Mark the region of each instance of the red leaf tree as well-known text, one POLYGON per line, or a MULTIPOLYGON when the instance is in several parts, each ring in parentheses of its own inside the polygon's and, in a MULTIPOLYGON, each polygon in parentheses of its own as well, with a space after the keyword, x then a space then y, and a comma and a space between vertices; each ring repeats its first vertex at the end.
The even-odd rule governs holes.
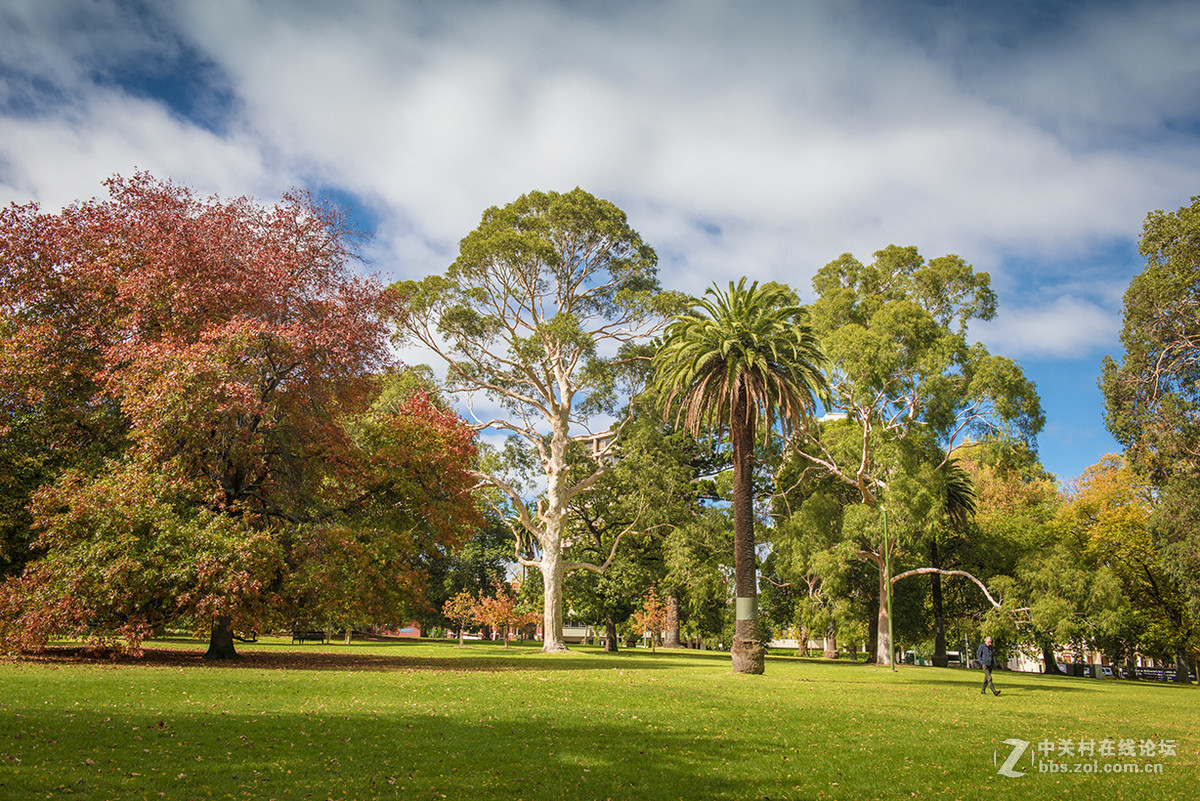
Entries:
POLYGON ((635 611, 631 618, 633 628, 635 632, 649 633, 652 652, 656 650, 656 643, 667 627, 668 617, 668 607, 658 595, 656 589, 653 585, 646 593, 641 608, 635 611))
POLYGON ((269 207, 247 199, 200 198, 185 188, 141 174, 108 180, 109 197, 76 204, 53 216, 32 205, 0 211, 0 291, 0 437, 20 433, 48 454, 75 444, 85 457, 51 465, 26 486, 34 559, 0 589, 0 625, 10 645, 34 647, 56 632, 125 638, 130 644, 169 621, 186 618, 211 629, 210 657, 234 656, 233 633, 301 612, 361 619, 386 617, 419 587, 419 550, 453 537, 475 520, 468 469, 475 453, 471 431, 424 397, 414 397, 400 408, 372 406, 390 369, 387 319, 401 312, 393 295, 357 273, 353 238, 339 212, 298 192, 269 207))
POLYGON ((497 581, 495 585, 495 594, 491 596, 481 596, 475 609, 474 618, 479 624, 491 627, 494 633, 502 638, 506 648, 513 629, 534 623, 539 619, 537 610, 519 601, 520 581, 509 582, 497 581))

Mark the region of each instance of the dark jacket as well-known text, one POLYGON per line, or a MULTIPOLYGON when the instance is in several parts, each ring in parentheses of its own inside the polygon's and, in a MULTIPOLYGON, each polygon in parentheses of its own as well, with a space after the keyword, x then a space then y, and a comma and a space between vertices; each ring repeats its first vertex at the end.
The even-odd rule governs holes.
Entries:
POLYGON ((981 666, 985 666, 989 668, 993 667, 993 653, 991 647, 985 643, 981 643, 977 650, 976 658, 981 666))

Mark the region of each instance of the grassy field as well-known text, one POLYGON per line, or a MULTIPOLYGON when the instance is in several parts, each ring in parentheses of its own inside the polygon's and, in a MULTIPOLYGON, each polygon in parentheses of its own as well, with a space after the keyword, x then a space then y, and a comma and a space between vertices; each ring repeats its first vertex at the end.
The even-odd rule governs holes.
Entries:
POLYGON ((583 646, 564 656, 545 656, 532 647, 427 643, 303 646, 267 641, 239 649, 249 658, 234 668, 205 665, 200 643, 158 643, 145 664, 76 664, 66 658, 42 663, 0 662, 0 799, 62 798, 129 799, 694 799, 921 798, 925 797, 1194 799, 1200 782, 1200 688, 999 673, 1000 698, 979 695, 979 672, 904 666, 895 673, 869 665, 770 657, 764 677, 735 675, 724 653, 635 651, 612 656, 583 646), (999 772, 1012 751, 1007 739, 1031 743, 1006 776, 999 772), (1136 756, 1100 756, 1106 740, 1116 747, 1133 740, 1136 756), (1060 755, 1064 742, 1077 751, 1092 741, 1096 756, 1060 755), (1037 749, 1052 740, 1053 754, 1037 749), (1125 765, 1139 772, 1110 772, 1125 765))

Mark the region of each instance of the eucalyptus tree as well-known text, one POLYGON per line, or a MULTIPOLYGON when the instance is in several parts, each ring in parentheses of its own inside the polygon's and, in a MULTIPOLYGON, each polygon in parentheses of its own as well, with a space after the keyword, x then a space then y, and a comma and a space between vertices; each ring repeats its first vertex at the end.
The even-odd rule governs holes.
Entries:
MULTIPOLYGON (((913 507, 921 487, 909 485, 917 494, 899 491, 896 482, 924 462, 943 474, 950 463, 950 452, 967 440, 1006 439, 1033 450, 1044 420, 1035 388, 1014 361, 991 353, 980 343, 969 344, 966 331, 971 320, 993 318, 997 305, 988 274, 976 271, 956 255, 924 260, 915 247, 889 246, 875 253, 875 261, 866 266, 847 253, 819 270, 812 282, 818 297, 811 307, 813 326, 831 362, 829 409, 838 419, 827 427, 838 429, 838 438, 819 428, 803 431, 794 441, 798 457, 856 490, 861 506, 853 533, 862 541, 856 557, 875 563, 880 575, 880 598, 885 597, 886 563, 903 548, 916 546, 904 538, 924 537, 933 522, 920 515, 906 520, 885 502, 890 494, 896 500, 891 504, 944 516, 947 505, 923 499, 913 507), (894 532, 903 536, 885 537, 884 509, 889 509, 894 532), (845 447, 847 435, 857 439, 853 447, 845 447), (831 438, 843 448, 827 445, 831 438)), ((885 605, 880 602, 879 658, 890 664, 885 605)))
POLYGON ((424 346, 446 362, 448 390, 472 397, 481 393, 500 407, 496 417, 476 421, 479 427, 509 432, 535 452, 545 492, 532 503, 499 473, 481 474, 479 478, 497 488, 508 502, 503 509, 517 537, 516 557, 521 564, 539 569, 543 580, 544 651, 566 651, 562 636, 562 585, 565 572, 580 567, 602 572, 607 562, 570 562, 564 558, 570 503, 611 467, 609 457, 620 437, 620 424, 610 427, 611 416, 638 384, 638 365, 649 357, 638 352, 638 343, 659 332, 669 316, 681 306, 681 297, 658 289, 655 252, 628 223, 625 213, 612 203, 577 188, 569 192, 530 192, 505 206, 486 210, 478 227, 461 241, 459 255, 445 274, 393 286, 407 300, 406 313, 397 318, 399 342, 424 346), (594 468, 581 477, 568 476, 568 449, 574 444, 588 447, 594 468))
POLYGON ((754 446, 760 422, 770 431, 778 420, 785 431, 812 419, 817 397, 825 392, 824 356, 809 325, 806 312, 789 288, 773 282, 760 286, 756 282, 747 287, 745 277, 724 291, 715 286, 706 291, 707 299, 694 300, 690 310, 674 319, 667 327, 664 340, 656 358, 655 386, 664 396, 668 416, 674 406, 676 420, 693 432, 729 433, 733 465, 734 565, 736 581, 736 626, 732 646, 733 666, 737 672, 762 673, 765 653, 756 624, 757 585, 753 501, 754 446))
POLYGON ((1124 321, 1120 339, 1125 353, 1120 362, 1108 356, 1104 361, 1101 382, 1105 397, 1107 427, 1124 448, 1133 466, 1148 477, 1155 489, 1155 501, 1150 524, 1161 563, 1188 598, 1192 618, 1200 619, 1200 478, 1200 269, 1200 195, 1174 212, 1155 211, 1146 216, 1139 248, 1147 266, 1132 280, 1124 298, 1124 321))

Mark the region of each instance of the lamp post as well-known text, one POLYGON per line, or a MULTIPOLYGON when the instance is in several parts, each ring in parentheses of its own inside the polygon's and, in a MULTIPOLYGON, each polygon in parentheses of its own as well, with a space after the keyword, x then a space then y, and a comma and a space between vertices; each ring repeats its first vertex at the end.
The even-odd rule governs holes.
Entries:
POLYGON ((890 550, 888 536, 887 514, 886 507, 880 505, 883 516, 883 524, 885 559, 885 572, 886 600, 888 620, 888 633, 887 631, 889 664, 892 672, 896 671, 895 660, 895 650, 893 636, 893 625, 892 588, 890 562, 890 550))

